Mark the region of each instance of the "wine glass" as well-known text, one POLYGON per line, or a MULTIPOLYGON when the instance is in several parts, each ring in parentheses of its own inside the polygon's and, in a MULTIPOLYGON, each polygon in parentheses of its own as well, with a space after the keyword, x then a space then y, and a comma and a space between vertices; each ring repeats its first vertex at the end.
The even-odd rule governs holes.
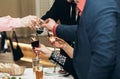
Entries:
MULTIPOLYGON (((55 38, 54 34, 52 32, 48 32, 48 37, 50 37, 52 43, 54 43, 56 41, 55 38)), ((54 51, 53 49, 53 51, 57 53, 56 48, 53 44, 54 51)), ((53 72, 55 73, 56 71, 56 66, 55 64, 53 72)))
POLYGON ((43 33, 44 32, 44 28, 40 27, 37 26, 41 26, 43 23, 42 19, 41 21, 40 19, 40 24, 39 25, 35 24, 36 29, 36 33, 37 35, 43 33))
POLYGON ((43 33, 44 29, 45 28, 38 28, 38 26, 36 26, 36 33, 37 35, 43 33))
MULTIPOLYGON (((34 71, 36 75, 36 79, 43 79, 43 67, 41 63, 40 62, 41 60, 40 59, 37 51, 33 51, 36 53, 36 57, 32 59, 32 63, 33 73, 34 71)), ((42 28, 38 28, 37 24, 35 27, 36 27, 36 34, 31 37, 31 44, 33 48, 38 47, 39 47, 39 38, 38 34, 41 34, 42 33, 44 29, 42 28)))
MULTIPOLYGON (((39 47, 39 41, 38 36, 32 36, 31 39, 31 44, 33 48, 38 47, 39 47)), ((33 51, 36 53, 36 57, 34 58, 38 59, 39 58, 38 53, 37 51, 33 51)))
MULTIPOLYGON (((35 24, 36 32, 34 36, 32 37, 31 38, 31 44, 33 48, 35 47, 39 47, 39 36, 38 35, 42 33, 43 33, 44 29, 44 28, 39 27, 41 28, 38 27, 44 23, 42 22, 41 20, 39 25, 35 24)), ((36 55, 36 59, 40 58, 38 56, 38 55, 37 51, 35 51, 36 55)))

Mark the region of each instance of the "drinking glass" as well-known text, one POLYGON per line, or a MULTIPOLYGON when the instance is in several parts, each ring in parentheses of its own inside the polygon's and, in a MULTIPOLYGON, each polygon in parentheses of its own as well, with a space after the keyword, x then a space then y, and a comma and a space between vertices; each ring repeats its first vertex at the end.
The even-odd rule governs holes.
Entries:
MULTIPOLYGON (((31 44, 33 48, 38 47, 39 47, 39 39, 37 35, 36 36, 32 36, 31 39, 31 44)), ((39 58, 38 53, 39 52, 35 51, 36 57, 34 58, 38 59, 39 58)))
MULTIPOLYGON (((37 51, 34 51, 36 55, 36 57, 32 59, 32 64, 33 72, 35 72, 36 78, 37 79, 43 79, 43 67, 41 63, 40 64, 40 59, 37 51)), ((39 38, 38 34, 41 34, 42 33, 44 29, 42 28, 38 28, 37 24, 35 27, 36 27, 36 34, 35 35, 31 37, 31 44, 33 48, 38 47, 39 47, 39 38)), ((41 25, 41 24, 40 23, 40 25, 41 25)))
POLYGON ((39 34, 43 33, 44 29, 45 28, 38 28, 36 25, 36 33, 39 34))
POLYGON ((37 79, 43 79, 43 67, 41 63, 40 64, 40 59, 38 58, 39 59, 33 58, 32 61, 33 72, 35 72, 36 78, 37 79))
MULTIPOLYGON (((48 36, 52 39, 51 40, 53 44, 56 40, 55 39, 55 37, 52 32, 48 32, 48 36)), ((56 73, 56 64, 54 67, 53 73, 56 73)), ((53 51, 57 53, 56 48, 57 47, 53 46, 54 50, 53 51)))
POLYGON ((39 25, 35 25, 36 29, 36 34, 40 34, 44 32, 44 28, 40 27, 37 26, 41 26, 43 23, 44 22, 40 20, 40 24, 39 25))

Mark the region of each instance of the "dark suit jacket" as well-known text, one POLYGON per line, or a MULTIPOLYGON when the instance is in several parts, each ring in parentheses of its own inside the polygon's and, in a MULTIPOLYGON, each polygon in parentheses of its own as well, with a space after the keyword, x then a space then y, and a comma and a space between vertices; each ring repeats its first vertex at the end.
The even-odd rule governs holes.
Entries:
POLYGON ((115 64, 116 64, 115 68, 113 72, 114 74, 112 76, 113 78, 111 79, 120 79, 120 76, 118 76, 120 72, 120 0, 116 0, 118 5, 118 11, 119 11, 117 15, 117 24, 118 22, 117 27, 117 31, 116 35, 117 41, 117 53, 116 51, 117 55, 116 53, 116 59, 115 64))
POLYGON ((119 64, 119 68, 120 67, 120 63, 116 63, 116 58, 117 54, 116 55, 117 49, 116 51, 117 39, 116 34, 117 22, 116 17, 118 12, 117 7, 115 0, 86 0, 86 4, 78 25, 73 27, 71 26, 72 27, 65 25, 59 25, 56 30, 57 36, 65 39, 71 41, 75 40, 74 56, 73 60, 75 71, 76 71, 78 76, 79 76, 79 79, 120 79, 120 75, 116 74, 115 76, 112 74, 120 72, 116 69, 115 71, 115 68, 116 64, 119 64))

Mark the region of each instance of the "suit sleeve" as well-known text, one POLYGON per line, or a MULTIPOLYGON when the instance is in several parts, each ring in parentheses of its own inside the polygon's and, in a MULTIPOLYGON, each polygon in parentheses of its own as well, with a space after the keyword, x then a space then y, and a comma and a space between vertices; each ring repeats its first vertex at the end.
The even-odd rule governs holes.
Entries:
POLYGON ((61 38, 68 41, 75 41, 76 35, 76 33, 77 25, 61 25, 63 24, 59 25, 56 29, 56 35, 61 38))
POLYGON ((92 54, 90 65, 89 78, 94 79, 110 79, 111 72, 113 72, 113 70, 115 63, 116 47, 116 26, 117 24, 116 19, 116 15, 114 11, 115 10, 106 10, 99 14, 103 14, 101 15, 96 15, 100 17, 96 17, 94 23, 95 23, 91 29, 94 29, 91 31, 91 35, 92 39, 91 37, 90 41, 92 49, 90 50, 92 50, 91 54, 92 54))

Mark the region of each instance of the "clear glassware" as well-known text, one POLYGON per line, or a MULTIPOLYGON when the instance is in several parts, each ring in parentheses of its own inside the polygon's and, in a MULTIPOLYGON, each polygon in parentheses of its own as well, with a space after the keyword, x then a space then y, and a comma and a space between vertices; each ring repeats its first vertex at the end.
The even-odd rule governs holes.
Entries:
MULTIPOLYGON (((33 36, 31 38, 31 44, 33 48, 38 47, 39 47, 39 39, 37 35, 33 36)), ((34 52, 36 55, 36 57, 34 58, 38 59, 39 58, 38 53, 39 52, 35 51, 34 52)))
POLYGON ((35 72, 36 78, 37 79, 43 79, 43 67, 40 61, 41 61, 39 57, 38 59, 35 58, 32 59, 32 64, 33 72, 35 72))
MULTIPOLYGON (((55 41, 55 37, 52 32, 48 32, 48 36, 50 37, 52 42, 54 43, 55 41)), ((56 64, 54 67, 53 73, 56 73, 56 64)), ((56 48, 57 47, 53 46, 54 50, 53 51, 57 53, 56 48)))
MULTIPOLYGON (((36 54, 35 58, 32 59, 32 64, 33 72, 35 72, 36 78, 37 79, 43 79, 43 67, 40 61, 42 61, 40 59, 37 51, 34 51, 35 55, 36 54)), ((38 28, 38 25, 34 26, 36 27, 36 34, 31 37, 31 44, 33 48, 38 47, 39 47, 39 36, 38 35, 42 33, 44 30, 43 28, 38 28)), ((40 23, 40 25, 41 25, 41 24, 40 23)))
POLYGON ((36 33, 39 34, 43 33, 44 29, 45 28, 38 28, 36 25, 36 33))
POLYGON ((42 22, 41 20, 39 25, 35 25, 36 29, 36 34, 40 34, 44 32, 44 28, 40 27, 37 26, 41 26, 43 24, 43 20, 42 22))

